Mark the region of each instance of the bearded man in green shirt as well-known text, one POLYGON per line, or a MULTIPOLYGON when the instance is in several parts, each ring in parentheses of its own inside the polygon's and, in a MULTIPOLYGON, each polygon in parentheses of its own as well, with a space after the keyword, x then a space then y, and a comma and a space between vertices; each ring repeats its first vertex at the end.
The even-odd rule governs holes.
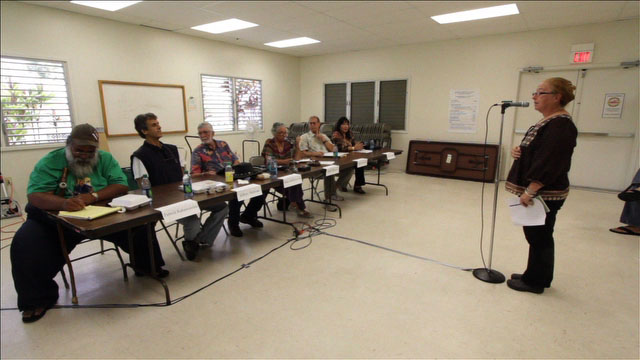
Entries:
MULTIPOLYGON (((22 320, 26 323, 37 321, 58 301, 58 285, 53 279, 65 263, 58 238, 56 223, 48 217, 45 211, 77 211, 97 201, 109 199, 126 193, 128 190, 126 177, 115 158, 109 153, 98 149, 99 139, 96 129, 87 123, 74 127, 67 141, 66 147, 51 151, 38 162, 30 176, 27 190, 28 202, 25 210, 28 214, 27 219, 14 236, 11 246, 12 273, 18 297, 18 307, 22 314, 22 320)), ((132 228, 136 267, 141 270, 135 274, 141 276, 143 272, 151 272, 146 226, 132 228)), ((157 277, 166 277, 170 272, 161 268, 164 264, 154 231, 153 238, 153 254, 156 266, 157 277)), ((129 253, 127 231, 121 231, 101 238, 115 244, 129 253)), ((69 229, 63 228, 68 253, 85 237, 69 229)))

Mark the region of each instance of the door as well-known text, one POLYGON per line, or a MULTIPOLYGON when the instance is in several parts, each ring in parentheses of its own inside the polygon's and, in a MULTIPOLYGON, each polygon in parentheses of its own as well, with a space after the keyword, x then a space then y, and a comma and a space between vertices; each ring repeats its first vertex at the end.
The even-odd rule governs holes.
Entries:
MULTIPOLYGON (((595 68, 545 71, 537 73, 521 72, 518 99, 531 99, 531 94, 541 82, 550 77, 563 77, 571 81, 576 87, 576 99, 567 105, 566 109, 572 116, 579 132, 569 177, 572 185, 591 188, 611 190, 621 190, 629 184, 638 167, 638 141, 637 137, 639 120, 638 101, 639 76, 638 67, 627 69, 619 67, 595 68), (607 94, 614 94, 624 94, 621 118, 612 118, 602 117, 607 94)), ((512 137, 511 146, 518 145, 527 129, 543 117, 540 113, 530 107, 517 109, 512 137)), ((507 169, 512 160, 508 154, 507 169)))

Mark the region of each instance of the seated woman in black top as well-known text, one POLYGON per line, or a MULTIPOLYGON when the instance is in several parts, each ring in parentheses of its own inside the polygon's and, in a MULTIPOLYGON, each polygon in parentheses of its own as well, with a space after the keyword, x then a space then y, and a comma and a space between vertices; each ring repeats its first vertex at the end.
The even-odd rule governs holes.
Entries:
MULTIPOLYGON (((261 155, 268 161, 270 156, 276 159, 278 165, 288 165, 293 159, 295 150, 293 145, 287 141, 288 129, 283 123, 275 122, 271 130, 274 137, 266 141, 261 155)), ((286 210, 290 201, 292 206, 296 208, 299 216, 309 218, 314 217, 305 208, 303 197, 302 185, 296 185, 287 188, 279 187, 275 188, 275 190, 286 195, 284 201, 279 203, 278 208, 286 210)))
MULTIPOLYGON (((365 147, 361 141, 356 143, 351 132, 349 120, 345 117, 341 117, 336 123, 332 137, 332 141, 338 148, 339 152, 347 152, 361 150, 365 147)), ((362 187, 365 184, 364 167, 355 169, 355 175, 354 192, 361 194, 366 194, 362 187)), ((343 187, 342 192, 348 191, 343 187)))

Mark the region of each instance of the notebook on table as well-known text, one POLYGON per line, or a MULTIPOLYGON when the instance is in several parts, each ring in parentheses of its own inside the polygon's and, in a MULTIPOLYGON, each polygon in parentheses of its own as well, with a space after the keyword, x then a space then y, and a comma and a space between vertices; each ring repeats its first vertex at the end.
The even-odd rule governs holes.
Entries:
POLYGON ((121 209, 118 207, 110 207, 89 205, 82 210, 76 211, 59 211, 58 215, 63 217, 74 218, 78 219, 91 220, 102 217, 106 215, 114 213, 119 211, 121 209))

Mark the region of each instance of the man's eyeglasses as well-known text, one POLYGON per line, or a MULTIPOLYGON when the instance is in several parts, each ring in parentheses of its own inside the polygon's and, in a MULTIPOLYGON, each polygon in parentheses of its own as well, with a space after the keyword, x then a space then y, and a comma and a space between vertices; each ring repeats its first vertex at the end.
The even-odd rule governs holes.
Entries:
POLYGON ((548 94, 556 94, 556 92, 550 92, 536 91, 538 92, 534 92, 533 91, 532 96, 538 96, 548 94))

